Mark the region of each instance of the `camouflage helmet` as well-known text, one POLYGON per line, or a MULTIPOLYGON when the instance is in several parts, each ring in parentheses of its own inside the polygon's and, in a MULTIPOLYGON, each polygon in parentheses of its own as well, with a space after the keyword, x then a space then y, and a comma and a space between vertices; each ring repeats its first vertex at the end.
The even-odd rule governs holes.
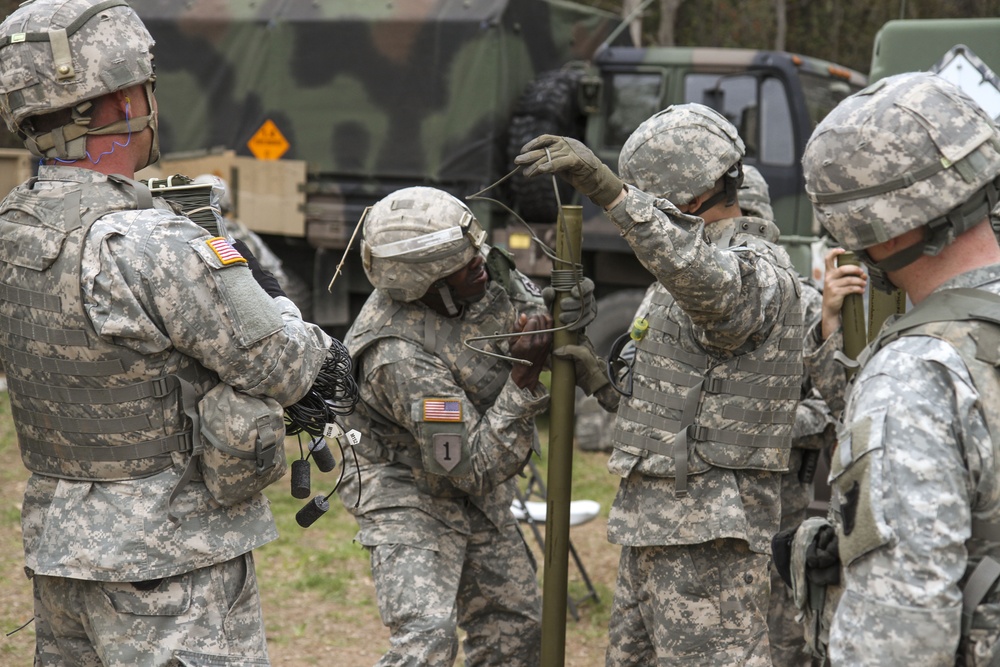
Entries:
MULTIPOLYGON (((72 159, 84 157, 85 135, 98 133, 88 127, 90 105, 88 101, 135 85, 150 82, 154 75, 151 50, 154 41, 139 17, 125 0, 33 0, 23 4, 0 24, 0 113, 9 128, 25 137, 27 147, 40 157, 58 157, 72 159), (73 109, 73 120, 61 128, 45 133, 35 132, 30 119, 63 109, 73 109)), ((141 130, 154 121, 151 117, 134 119, 130 129, 117 124, 96 130, 107 134, 141 130)))
POLYGON ((208 173, 197 176, 192 180, 192 184, 206 184, 212 186, 212 191, 211 202, 213 206, 217 207, 223 215, 228 215, 232 210, 232 197, 229 191, 229 187, 224 179, 214 174, 208 173))
POLYGON ((909 258, 904 258, 905 249, 875 267, 887 271, 898 269, 924 254, 934 255, 957 235, 984 220, 997 202, 997 178, 1000 173, 1000 132, 983 110, 954 85, 931 73, 908 73, 886 78, 845 99, 817 126, 806 147, 803 158, 806 189, 819 222, 845 249, 859 251, 926 225, 928 233, 909 258))
POLYGON ((741 210, 747 215, 773 221, 774 215, 771 205, 768 184, 757 168, 751 165, 743 165, 743 181, 739 191, 739 202, 741 210))
POLYGON ((745 146, 735 127, 719 113, 707 106, 695 103, 671 106, 647 119, 633 132, 622 147, 619 158, 619 174, 624 181, 634 184, 642 191, 664 198, 679 206, 684 205, 712 189, 719 179, 726 175, 738 180, 745 151, 745 146))
POLYGON ((363 218, 363 237, 361 252, 364 270, 372 285, 387 292, 392 299, 409 302, 422 298, 434 283, 449 276, 468 264, 481 249, 486 234, 468 207, 452 195, 434 188, 417 186, 401 189, 380 200, 366 211, 363 218))

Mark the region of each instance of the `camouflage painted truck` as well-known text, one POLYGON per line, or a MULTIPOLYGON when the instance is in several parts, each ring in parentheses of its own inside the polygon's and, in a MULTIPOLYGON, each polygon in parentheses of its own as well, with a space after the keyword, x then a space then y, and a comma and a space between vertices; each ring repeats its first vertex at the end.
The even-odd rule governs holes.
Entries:
MULTIPOLYGON (((810 245, 818 231, 802 192, 801 153, 814 124, 845 95, 863 85, 863 75, 825 62, 789 53, 709 48, 634 48, 604 43, 619 23, 619 17, 564 0, 479 0, 254 2, 230 0, 132 0, 156 40, 163 172, 189 174, 213 171, 231 182, 238 217, 261 236, 312 288, 309 317, 335 331, 349 324, 369 289, 356 253, 349 253, 346 268, 329 295, 326 290, 364 208, 396 188, 419 184, 440 187, 463 199, 508 175, 519 146, 539 133, 550 132, 582 137, 614 169, 622 142, 644 118, 673 103, 699 101, 718 108, 738 126, 748 145, 748 162, 757 165, 769 181, 781 230, 802 269, 808 272, 810 245)), ((597 345, 604 346, 631 316, 651 278, 602 215, 585 202, 584 272, 597 282, 601 314, 590 333, 597 345)), ((487 193, 525 218, 542 239, 553 239, 556 196, 552 181, 527 181, 515 175, 487 193)), ((475 200, 471 206, 491 230, 493 242, 514 252, 521 269, 544 280, 551 265, 504 206, 475 200)), ((569 204, 572 194, 563 188, 560 200, 569 204)))

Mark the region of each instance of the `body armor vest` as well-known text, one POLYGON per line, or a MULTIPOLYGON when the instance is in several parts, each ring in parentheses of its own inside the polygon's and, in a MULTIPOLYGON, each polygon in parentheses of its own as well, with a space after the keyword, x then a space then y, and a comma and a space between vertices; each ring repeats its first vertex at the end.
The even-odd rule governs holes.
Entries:
MULTIPOLYGON (((349 332, 345 344, 356 363, 364 351, 380 339, 399 338, 417 344, 425 351, 447 364, 456 383, 481 414, 492 406, 509 377, 511 362, 472 349, 463 342, 468 339, 486 334, 512 331, 514 310, 505 291, 495 280, 491 282, 486 294, 481 301, 467 307, 466 314, 458 318, 445 317, 421 304, 394 301, 386 293, 379 291, 365 305, 357 320, 362 321, 370 317, 371 324, 363 329, 349 332)), ((414 438, 409 432, 363 405, 358 409, 367 419, 357 419, 363 437, 356 449, 372 461, 400 461, 419 471, 423 469, 414 438)), ((482 341, 472 345, 493 351, 490 342, 482 341)))
POLYGON ((92 224, 108 213, 152 207, 152 200, 145 186, 121 177, 109 177, 100 183, 71 183, 62 189, 32 191, 36 178, 13 190, 0 207, 0 321, 0 352, 7 375, 11 404, 24 466, 34 473, 62 478, 96 481, 129 480, 151 475, 173 466, 172 452, 192 452, 192 424, 184 412, 197 418, 196 404, 215 376, 194 360, 169 349, 158 355, 145 355, 100 339, 85 312, 80 281, 83 245, 92 224), (177 369, 173 374, 162 372, 168 361, 177 369))
MULTIPOLYGON (((994 461, 1000 461, 1000 341, 1000 296, 985 290, 964 288, 945 290, 933 293, 905 315, 883 329, 878 338, 865 350, 862 363, 883 346, 901 336, 929 336, 946 341, 960 354, 970 372, 974 384, 981 397, 981 403, 991 438, 994 461)), ((968 564, 962 584, 963 592, 962 638, 959 651, 959 666, 964 664, 962 656, 968 656, 971 664, 972 651, 969 645, 969 630, 972 625, 977 607, 989 597, 993 605, 1000 601, 996 589, 1000 576, 1000 505, 994 502, 988 510, 972 509, 971 537, 967 543, 968 564)))
POLYGON ((676 495, 686 495, 686 476, 707 471, 712 466, 735 469, 786 470, 796 406, 801 396, 803 315, 799 302, 784 311, 782 320, 775 323, 767 339, 749 352, 727 357, 707 354, 693 337, 695 327, 664 286, 656 285, 648 320, 649 327, 645 336, 637 342, 632 395, 619 406, 613 439, 616 449, 648 460, 643 474, 674 478, 676 495))

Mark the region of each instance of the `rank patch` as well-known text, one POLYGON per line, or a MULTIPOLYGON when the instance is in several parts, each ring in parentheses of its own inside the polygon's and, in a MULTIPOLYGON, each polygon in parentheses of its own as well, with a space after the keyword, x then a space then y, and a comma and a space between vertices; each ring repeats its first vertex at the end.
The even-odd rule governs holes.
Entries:
POLYGON ((462 405, 460 400, 454 399, 427 398, 423 400, 423 420, 430 422, 462 422, 462 405))
POLYGON ((217 256, 223 265, 229 265, 239 263, 247 264, 247 260, 223 237, 212 237, 206 241, 207 244, 217 256))

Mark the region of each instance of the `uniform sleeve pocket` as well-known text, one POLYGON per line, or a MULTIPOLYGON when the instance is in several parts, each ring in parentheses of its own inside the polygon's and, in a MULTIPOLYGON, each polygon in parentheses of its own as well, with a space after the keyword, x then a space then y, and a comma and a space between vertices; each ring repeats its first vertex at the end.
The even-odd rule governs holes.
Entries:
POLYGON ((417 428, 417 438, 420 448, 422 461, 425 471, 431 474, 449 477, 461 476, 469 471, 471 464, 463 415, 463 400, 459 397, 445 397, 443 398, 421 398, 413 404, 413 415, 417 428))
POLYGON ((892 537, 892 531, 886 522, 882 495, 883 473, 883 438, 886 414, 885 409, 879 409, 853 422, 849 428, 841 427, 838 437, 838 445, 831 462, 831 479, 839 505, 840 520, 836 521, 841 561, 846 565, 869 552, 889 542, 892 537))
POLYGON ((248 347, 268 336, 280 331, 284 325, 280 310, 273 300, 252 278, 246 262, 225 240, 218 237, 203 237, 190 241, 191 246, 209 268, 216 287, 224 299, 242 346, 248 347))

